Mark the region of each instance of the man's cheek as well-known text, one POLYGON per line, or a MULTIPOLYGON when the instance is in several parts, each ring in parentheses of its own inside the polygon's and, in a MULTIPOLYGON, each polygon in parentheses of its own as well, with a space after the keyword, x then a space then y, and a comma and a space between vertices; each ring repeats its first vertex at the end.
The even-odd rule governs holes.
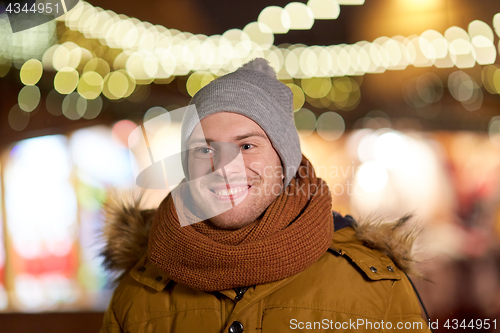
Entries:
POLYGON ((245 166, 252 170, 257 170, 261 168, 261 162, 259 161, 250 161, 249 159, 245 159, 245 166))
POLYGON ((255 196, 260 196, 262 192, 260 191, 262 191, 261 186, 252 186, 251 189, 250 194, 249 192, 250 196, 250 197, 255 196))
POLYGON ((267 179, 273 178, 275 173, 275 167, 271 165, 266 165, 268 166, 263 167, 259 172, 261 176, 267 179))

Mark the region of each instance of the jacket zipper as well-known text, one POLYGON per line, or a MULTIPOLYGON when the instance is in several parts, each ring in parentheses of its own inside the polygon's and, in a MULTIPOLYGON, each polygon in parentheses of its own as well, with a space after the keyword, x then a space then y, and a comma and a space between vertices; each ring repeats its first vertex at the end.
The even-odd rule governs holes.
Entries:
POLYGON ((240 301, 243 297, 245 293, 248 289, 248 287, 239 287, 234 289, 236 293, 236 297, 235 295, 234 301, 236 302, 240 301))

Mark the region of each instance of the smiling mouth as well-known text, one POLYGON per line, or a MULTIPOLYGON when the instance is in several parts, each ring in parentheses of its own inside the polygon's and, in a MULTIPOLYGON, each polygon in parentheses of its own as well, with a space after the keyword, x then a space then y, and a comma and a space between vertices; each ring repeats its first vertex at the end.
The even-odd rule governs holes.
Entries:
POLYGON ((233 196, 244 191, 248 190, 251 186, 247 185, 245 186, 241 186, 228 189, 221 189, 217 190, 213 189, 210 189, 211 192, 216 194, 219 196, 226 197, 233 196))

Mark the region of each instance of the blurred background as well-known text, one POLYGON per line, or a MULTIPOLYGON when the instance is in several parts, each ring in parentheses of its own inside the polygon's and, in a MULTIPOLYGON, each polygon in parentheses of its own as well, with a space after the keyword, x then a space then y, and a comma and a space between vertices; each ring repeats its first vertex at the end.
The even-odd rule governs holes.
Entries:
MULTIPOLYGON (((131 131, 148 120, 186 105, 199 89, 217 77, 234 70, 255 57, 265 57, 275 69, 279 79, 294 92, 295 123, 300 135, 303 151, 332 189, 334 209, 362 220, 377 217, 395 218, 412 211, 415 223, 426 227, 417 249, 424 250, 422 267, 428 280, 413 279, 433 321, 438 318, 442 332, 447 319, 470 320, 500 318, 500 59, 500 3, 495 0, 314 0, 299 2, 254 0, 250 2, 186 0, 137 2, 128 0, 70 1, 52 3, 53 14, 47 14, 49 2, 36 0, 33 16, 27 7, 14 17, 8 2, 0 2, 0 326, 1 332, 97 332, 114 287, 102 267, 98 253, 103 243, 98 234, 104 222, 100 209, 111 190, 136 191, 134 175, 148 160, 128 152, 127 141, 131 131)), ((179 119, 170 119, 164 129, 151 129, 152 139, 178 141, 179 119)), ((147 206, 154 207, 166 195, 164 191, 147 192, 147 206)), ((473 330, 468 326, 457 331, 473 330)))

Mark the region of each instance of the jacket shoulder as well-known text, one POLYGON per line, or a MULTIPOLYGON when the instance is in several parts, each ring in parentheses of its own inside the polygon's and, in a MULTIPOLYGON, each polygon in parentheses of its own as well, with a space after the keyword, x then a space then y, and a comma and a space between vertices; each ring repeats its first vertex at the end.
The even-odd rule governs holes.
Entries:
POLYGON ((405 217, 404 221, 399 220, 391 222, 385 222, 382 226, 380 221, 373 224, 360 225, 353 220, 347 225, 336 231, 329 249, 331 265, 336 268, 343 267, 342 273, 349 282, 345 283, 351 288, 357 289, 362 288, 366 291, 373 289, 380 289, 377 293, 381 291, 386 294, 388 303, 384 305, 385 311, 384 319, 396 323, 414 320, 420 328, 427 332, 429 331, 426 323, 422 319, 421 307, 415 291, 407 274, 419 274, 413 266, 415 262, 412 253, 413 243, 418 234, 414 228, 402 228, 409 217, 405 217), (383 282, 382 285, 362 282, 383 282))
POLYGON ((385 220, 367 220, 358 222, 348 215, 344 217, 333 211, 335 231, 329 250, 333 253, 347 257, 371 279, 392 278, 405 274, 412 274, 421 277, 416 265, 414 244, 421 230, 414 224, 408 222, 412 219, 412 215, 406 215, 398 219, 389 221, 385 220))
POLYGON ((389 320, 395 322, 418 322, 422 321, 420 306, 417 298, 408 279, 387 255, 378 250, 367 247, 362 241, 355 237, 355 230, 350 226, 337 231, 331 249, 314 264, 299 274, 288 284, 276 291, 265 299, 263 306, 269 314, 274 313, 285 316, 287 311, 294 314, 291 318, 307 317, 307 321, 319 321, 326 317, 336 322, 346 322, 350 320, 381 321, 389 320), (310 311, 310 315, 314 320, 306 316, 303 311, 310 311))
POLYGON ((404 273, 399 268, 388 256, 378 249, 372 248, 366 245, 363 241, 356 237, 356 231, 354 227, 346 227, 336 232, 329 248, 329 252, 337 256, 345 258, 367 278, 371 280, 380 280, 387 279, 400 280, 404 273))

